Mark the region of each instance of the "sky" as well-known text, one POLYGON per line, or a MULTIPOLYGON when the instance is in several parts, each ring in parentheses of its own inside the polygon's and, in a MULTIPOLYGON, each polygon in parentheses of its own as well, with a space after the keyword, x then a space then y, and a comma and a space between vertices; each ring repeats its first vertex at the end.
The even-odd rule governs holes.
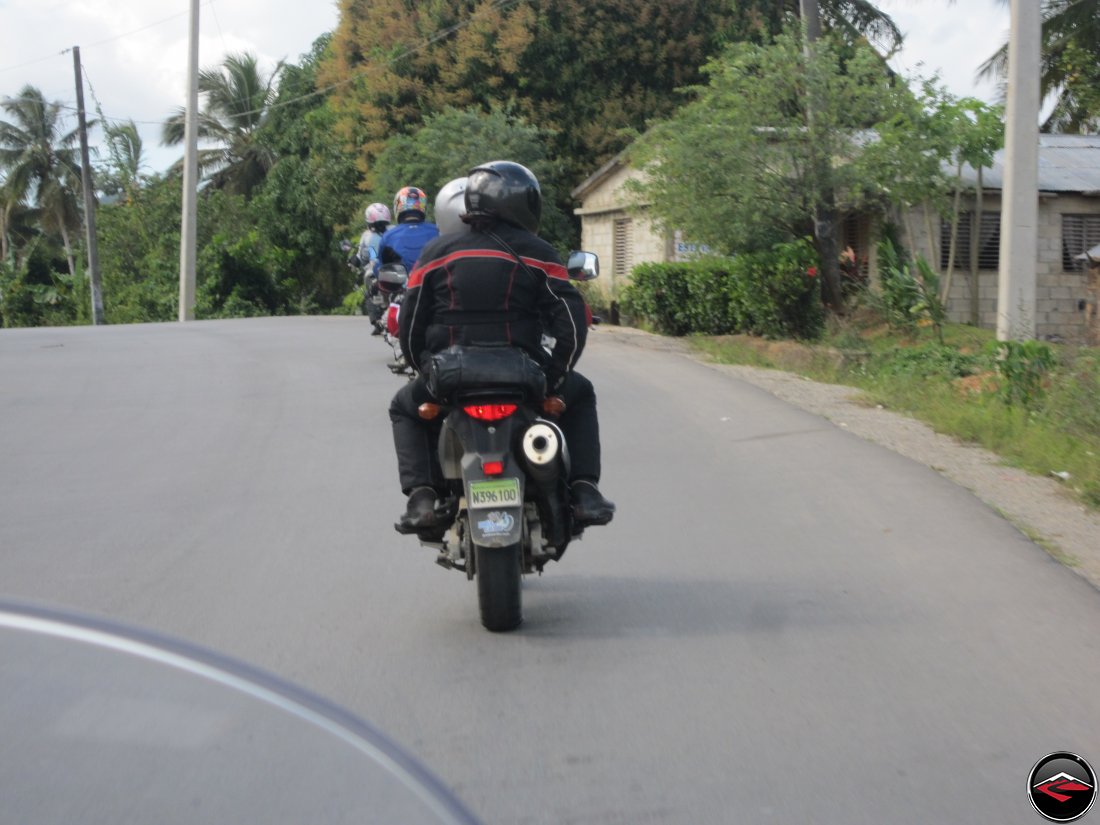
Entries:
MULTIPOLYGON (((85 107, 93 117, 97 100, 108 120, 135 120, 142 135, 151 171, 163 171, 182 155, 182 148, 159 146, 160 124, 186 101, 190 0, 0 0, 0 99, 16 96, 26 83, 39 88, 48 98, 73 107, 75 125, 75 76, 71 46, 79 46, 84 73, 85 107)), ((890 62, 903 74, 939 72, 950 92, 994 102, 998 93, 993 83, 976 83, 976 68, 1006 40, 1009 23, 1008 8, 996 0, 879 0, 878 6, 891 15, 908 38, 904 50, 890 62)), ((296 64, 317 37, 336 28, 337 0, 307 0, 278 4, 257 0, 200 0, 200 68, 217 66, 226 54, 248 51, 258 55, 264 68, 270 70, 280 58, 296 64)), ((101 134, 95 129, 89 139, 96 144, 101 134)))

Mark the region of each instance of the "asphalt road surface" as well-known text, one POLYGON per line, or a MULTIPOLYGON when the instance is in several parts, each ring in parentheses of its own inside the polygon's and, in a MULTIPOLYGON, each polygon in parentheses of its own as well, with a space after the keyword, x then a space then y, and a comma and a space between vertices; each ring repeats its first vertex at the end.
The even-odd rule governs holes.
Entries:
POLYGON ((1073 750, 1100 767, 1100 594, 962 489, 931 471, 679 354, 634 348, 594 332, 581 366, 599 390, 607 494, 620 505, 612 526, 590 530, 556 566, 525 582, 525 624, 514 634, 489 635, 479 625, 475 587, 390 526, 402 508, 386 408, 400 381, 384 368, 390 353, 361 318, 296 318, 0 332, 0 595, 109 617, 193 641, 277 673, 371 720, 422 760, 487 823, 913 823, 1032 823, 1042 821, 1027 800, 1027 777, 1035 761, 1054 750, 1073 750))

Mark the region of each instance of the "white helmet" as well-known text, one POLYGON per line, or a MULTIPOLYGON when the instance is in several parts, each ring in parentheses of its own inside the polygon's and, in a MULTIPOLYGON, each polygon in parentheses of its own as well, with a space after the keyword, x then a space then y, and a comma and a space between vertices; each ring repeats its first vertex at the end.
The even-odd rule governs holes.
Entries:
POLYGON ((385 205, 381 203, 373 203, 365 209, 365 215, 367 226, 379 222, 391 223, 391 214, 389 208, 385 205))
POLYGON ((452 180, 443 186, 436 197, 435 214, 435 221, 442 235, 465 230, 469 227, 461 221, 461 216, 466 213, 465 200, 465 194, 467 186, 467 177, 463 177, 452 180))

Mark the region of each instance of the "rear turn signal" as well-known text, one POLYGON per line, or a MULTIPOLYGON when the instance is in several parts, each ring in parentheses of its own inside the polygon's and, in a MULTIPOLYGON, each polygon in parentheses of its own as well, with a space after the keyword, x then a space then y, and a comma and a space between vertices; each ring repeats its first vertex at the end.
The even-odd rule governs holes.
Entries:
POLYGON ((421 418, 427 420, 433 420, 439 416, 441 409, 439 405, 431 402, 422 403, 418 408, 418 413, 421 418))
POLYGON ((513 404, 492 404, 490 405, 472 405, 463 407, 466 414, 480 421, 497 421, 505 418, 513 414, 517 409, 517 405, 513 404))

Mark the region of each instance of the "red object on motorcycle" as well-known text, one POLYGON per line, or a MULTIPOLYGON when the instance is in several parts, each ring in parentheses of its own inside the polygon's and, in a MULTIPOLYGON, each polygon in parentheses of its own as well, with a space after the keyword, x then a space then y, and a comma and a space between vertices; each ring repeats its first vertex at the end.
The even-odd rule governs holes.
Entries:
POLYGON ((487 405, 471 405, 463 407, 466 414, 480 421, 497 421, 505 418, 515 413, 518 407, 514 404, 491 404, 487 405))
POLYGON ((502 461, 490 461, 488 462, 483 462, 482 469, 485 474, 491 476, 501 475, 504 471, 504 465, 502 461))
POLYGON ((386 325, 388 333, 392 336, 396 337, 399 333, 399 317, 400 303, 391 303, 387 310, 386 317, 386 325))

